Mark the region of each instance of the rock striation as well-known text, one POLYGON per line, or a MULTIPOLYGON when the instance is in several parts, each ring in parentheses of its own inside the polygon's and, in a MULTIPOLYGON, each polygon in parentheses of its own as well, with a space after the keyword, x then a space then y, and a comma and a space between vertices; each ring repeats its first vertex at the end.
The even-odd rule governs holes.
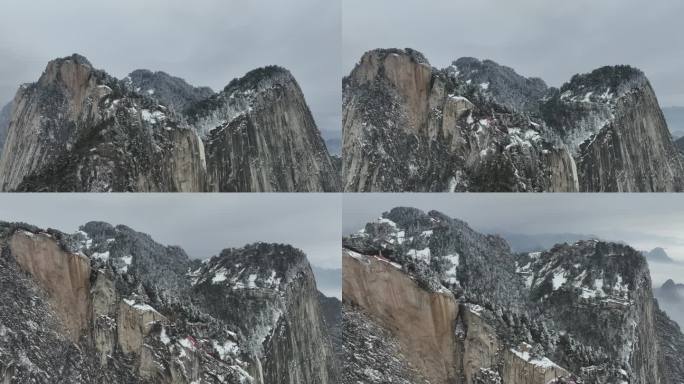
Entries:
POLYGON ((384 352, 389 356, 380 361, 355 357, 361 344, 345 345, 345 363, 343 377, 350 383, 360 380, 358 372, 412 371, 431 383, 597 383, 633 382, 646 383, 677 383, 683 379, 677 367, 684 366, 680 348, 684 337, 678 327, 659 308, 653 294, 647 262, 641 253, 625 245, 585 239, 572 244, 559 244, 546 251, 514 254, 500 237, 478 234, 465 223, 435 211, 426 213, 412 208, 394 208, 358 232, 343 239, 343 299, 346 311, 378 328, 392 335, 396 349, 384 352), (406 365, 390 365, 391 357, 406 360, 406 365))
POLYGON ((9 123, 11 118, 12 108, 12 103, 9 103, 0 109, 0 156, 1 156, 9 127, 9 123))
POLYGON ((219 95, 207 88, 196 88, 177 78, 161 72, 137 70, 121 81, 96 68, 83 56, 73 55, 51 61, 37 82, 23 85, 16 94, 8 126, 5 146, 0 161, 0 191, 133 191, 195 192, 208 191, 337 191, 339 178, 298 85, 289 71, 276 67, 269 67, 252 71, 242 78, 233 80, 219 95))
POLYGON ((148 236, 126 227, 91 221, 75 234, 67 234, 52 230, 44 231, 29 225, 2 223, 0 227, 0 278, 2 310, 0 317, 0 381, 4 383, 104 382, 113 383, 217 383, 253 384, 336 383, 338 371, 311 268, 302 252, 287 245, 258 243, 235 249, 225 249, 221 254, 203 262, 189 259, 181 248, 157 244, 148 236))
POLYGON ((563 192, 586 191, 681 191, 684 185, 684 165, 673 142, 653 90, 642 71, 626 66, 604 67, 587 74, 577 75, 559 89, 548 87, 541 79, 521 77, 512 69, 488 60, 461 58, 445 69, 434 69, 422 54, 412 49, 379 49, 366 53, 343 83, 343 186, 346 191, 540 191, 563 192))

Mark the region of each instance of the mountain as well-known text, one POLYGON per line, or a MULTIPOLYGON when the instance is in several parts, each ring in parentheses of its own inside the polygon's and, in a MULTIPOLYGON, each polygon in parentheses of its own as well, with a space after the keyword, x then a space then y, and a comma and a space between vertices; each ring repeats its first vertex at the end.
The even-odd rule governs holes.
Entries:
POLYGON ((464 222, 435 211, 426 213, 416 209, 399 207, 383 214, 377 221, 369 223, 360 231, 343 239, 343 294, 344 316, 353 318, 359 329, 380 329, 371 333, 362 331, 353 344, 345 343, 345 363, 343 377, 348 383, 373 380, 375 373, 388 371, 416 372, 419 377, 415 382, 445 383, 614 383, 618 382, 653 383, 678 383, 684 379, 684 335, 658 306, 653 294, 647 262, 641 253, 626 245, 595 240, 583 240, 570 244, 558 244, 545 251, 515 254, 501 237, 477 233, 464 222), (382 350, 382 359, 357 357, 371 348, 363 344, 373 342, 371 335, 390 334, 381 338, 392 343, 382 350), (406 362, 392 367, 392 361, 406 362))
POLYGON ((684 153, 684 137, 679 137, 681 138, 676 139, 674 143, 678 150, 682 153, 684 153))
POLYGON ((674 263, 674 260, 670 258, 663 248, 657 247, 649 251, 642 251, 642 253, 646 259, 650 262, 663 263, 674 263))
POLYGON ((669 317, 680 325, 684 325, 684 284, 677 284, 672 279, 668 279, 660 288, 655 289, 655 295, 664 312, 666 312, 669 317))
POLYGON ((317 283, 319 290, 328 297, 341 297, 341 288, 342 284, 341 282, 342 270, 338 268, 323 268, 314 265, 312 267, 317 283))
POLYGON ((51 61, 37 83, 22 85, 15 97, 13 115, 8 131, 6 148, 0 158, 0 189, 6 191, 160 191, 171 192, 226 191, 337 191, 338 178, 297 82, 287 70, 277 67, 259 68, 232 82, 218 94, 206 88, 195 88, 181 79, 159 72, 136 70, 123 80, 119 80, 96 68, 83 56, 74 55, 51 61))
POLYGON ((445 69, 434 69, 421 53, 411 49, 380 49, 367 52, 343 82, 343 186, 346 191, 558 191, 681 191, 684 186, 684 164, 674 145, 651 85, 641 71, 627 66, 604 67, 587 74, 576 75, 559 89, 547 86, 541 79, 523 77, 510 68, 488 60, 461 58, 445 69))
POLYGON ((567 233, 531 234, 523 234, 500 232, 499 235, 503 237, 510 246, 512 251, 517 253, 524 252, 532 252, 545 250, 550 248, 559 243, 574 243, 581 240, 598 239, 598 237, 594 235, 579 234, 571 233, 567 233))
POLYGON ((0 156, 1 156, 9 127, 11 116, 12 103, 9 103, 0 109, 0 156))
POLYGON ((323 316, 328 327, 329 332, 338 367, 341 367, 343 359, 343 353, 342 346, 343 342, 342 329, 342 303, 337 297, 328 297, 321 293, 319 293, 319 300, 323 316))
POLYGON ((663 107, 662 110, 668 126, 673 137, 673 139, 678 139, 684 136, 684 107, 663 107))
POLYGON ((175 77, 161 71, 154 72, 144 69, 140 69, 132 72, 124 79, 124 82, 129 82, 132 88, 138 93, 146 94, 158 103, 166 106, 182 113, 193 105, 206 99, 214 95, 214 91, 207 87, 194 87, 181 78, 175 77))
POLYGON ((331 155, 340 156, 341 156, 341 154, 342 140, 338 138, 331 138, 327 140, 326 139, 326 144, 327 148, 331 155))
POLYGON ((100 222, 89 222, 76 234, 41 229, 25 224, 0 223, 0 286, 0 380, 4 383, 45 383, 68 382, 91 383, 335 383, 337 370, 312 271, 303 252, 287 245, 259 243, 223 250, 220 254, 205 261, 191 260, 180 247, 160 245, 147 235, 123 226, 113 226, 100 222))

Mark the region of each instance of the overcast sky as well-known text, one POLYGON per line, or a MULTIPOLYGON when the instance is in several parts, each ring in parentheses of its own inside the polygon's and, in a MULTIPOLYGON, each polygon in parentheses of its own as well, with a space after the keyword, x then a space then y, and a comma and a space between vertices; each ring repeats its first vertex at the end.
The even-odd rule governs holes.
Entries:
POLYGON ((575 73, 587 72, 604 65, 629 64, 644 70, 655 88, 662 106, 684 105, 684 41, 681 37, 684 2, 677 0, 662 0, 646 2, 639 0, 575 0, 571 1, 527 0, 481 0, 475 1, 453 0, 343 0, 343 53, 344 71, 348 73, 364 52, 376 48, 414 48, 424 53, 433 66, 443 68, 459 57, 469 56, 492 59, 500 64, 513 67, 520 75, 542 77, 549 85, 560 86, 575 73))
MULTIPOLYGON (((562 233, 591 234, 605 240, 623 241, 639 250, 649 250, 655 247, 663 247, 674 260, 684 263, 684 194, 557 194, 344 194, 343 199, 343 233, 348 234, 361 229, 366 222, 374 220, 385 211, 397 206, 408 206, 428 211, 433 209, 465 221, 476 230, 487 233, 549 234, 562 233)), ((668 277, 684 283, 684 266, 654 265, 650 268, 655 285, 661 285, 668 277)))
MULTIPOLYGON (((323 268, 340 268, 341 201, 340 194, 141 194, 3 194, 0 198, 0 220, 26 222, 44 228, 50 227, 69 233, 75 232, 79 226, 94 220, 127 225, 135 230, 149 234, 156 241, 165 245, 180 245, 192 258, 206 258, 217 254, 224 248, 239 247, 256 241, 286 243, 301 249, 306 253, 311 263, 323 268)), ((330 286, 329 282, 319 282, 319 286, 330 286)))
POLYGON ((302 0, 275 1, 265 0, 123 0, 113 1, 67 0, 62 1, 44 0, 20 1, 3 1, 0 10, 0 101, 2 105, 11 100, 20 84, 37 80, 49 60, 75 53, 83 54, 96 66, 119 78, 138 68, 161 70, 183 78, 194 85, 209 86, 219 91, 232 80, 257 67, 274 64, 288 68, 298 80, 319 127, 328 138, 333 131, 339 136, 341 121, 341 61, 341 18, 339 1, 302 0))

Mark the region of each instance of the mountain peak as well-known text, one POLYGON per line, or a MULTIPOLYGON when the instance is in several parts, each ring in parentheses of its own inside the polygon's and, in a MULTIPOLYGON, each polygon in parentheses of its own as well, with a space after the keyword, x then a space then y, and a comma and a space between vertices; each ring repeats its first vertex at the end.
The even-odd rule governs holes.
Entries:
POLYGON ((275 65, 263 66, 250 71, 240 78, 234 78, 224 89, 224 91, 243 90, 248 90, 268 87, 275 84, 284 85, 291 83, 297 83, 290 71, 282 67, 275 65))
POLYGON ((619 95, 623 94, 633 88, 638 88, 646 84, 648 80, 642 71, 629 65, 615 65, 613 66, 604 66, 596 69, 588 73, 574 75, 569 82, 565 83, 561 88, 561 92, 581 90, 584 91, 593 91, 594 93, 603 92, 615 92, 619 95))

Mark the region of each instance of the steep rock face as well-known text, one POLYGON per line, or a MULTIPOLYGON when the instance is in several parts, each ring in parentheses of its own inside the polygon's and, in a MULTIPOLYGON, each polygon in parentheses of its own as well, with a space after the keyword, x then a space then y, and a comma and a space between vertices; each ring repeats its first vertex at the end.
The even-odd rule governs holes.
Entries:
MULTIPOLYGON (((548 251, 514 255, 495 238, 477 234, 464 223, 434 211, 427 214, 415 209, 395 208, 357 233, 344 239, 344 302, 363 312, 396 338, 409 363, 432 382, 465 383, 543 383, 581 380, 588 383, 638 382, 645 383, 676 382, 682 378, 678 370, 664 367, 682 365, 678 343, 683 336, 677 327, 659 310, 653 295, 647 264, 641 253, 627 246, 591 240, 555 246, 548 251), (421 295, 450 295, 456 309, 445 334, 452 334, 451 355, 431 345, 430 336, 417 340, 400 331, 408 319, 418 319, 436 313, 412 305, 409 289, 421 291, 421 295), (421 359, 441 359, 457 373, 451 378, 430 376, 435 370, 426 373, 407 349, 409 342, 423 344, 421 359), (383 286, 375 289, 362 289, 383 280, 383 286), (392 285, 403 285, 401 291, 392 285)), ((424 330, 429 321, 422 321, 424 330)))
POLYGON ((81 255, 62 250, 49 234, 36 234, 26 231, 14 233, 8 243, 9 250, 16 260, 17 264, 25 271, 34 277, 46 291, 50 292, 50 301, 61 319, 73 341, 78 341, 84 330, 88 328, 91 319, 90 280, 91 271, 89 260, 81 255))
POLYGON ((684 338, 678 324, 671 320, 664 312, 657 308, 656 311, 656 321, 658 341, 660 345, 660 367, 662 374, 662 382, 667 384, 680 382, 684 376, 684 365, 682 362, 681 352, 684 347, 684 338))
POLYGON ((682 166, 653 89, 642 72, 626 66, 600 68, 588 74, 574 76, 571 81, 561 87, 560 92, 542 103, 543 117, 576 154, 578 166, 581 191, 645 191, 680 191, 682 184, 682 166))
MULTIPOLYGON (((40 383, 76 381, 86 383, 104 382, 121 383, 139 382, 150 383, 335 383, 337 373, 332 350, 320 312, 315 282, 303 254, 289 246, 270 244, 256 244, 240 249, 227 250, 203 264, 190 260, 180 248, 161 246, 149 237, 124 226, 113 227, 105 223, 93 222, 83 226, 81 232, 72 235, 50 230, 46 233, 30 226, 1 223, 3 294, 12 295, 22 288, 34 303, 29 310, 16 309, 0 316, 0 381, 9 383, 32 382, 40 383)), ((23 293, 13 299, 8 296, 6 301, 22 303, 23 293)))
MULTIPOLYGON (((595 357, 578 356, 569 351, 557 351, 557 358, 573 370, 580 371, 589 364, 584 359, 597 362, 608 358, 615 371, 606 370, 606 376, 619 380, 622 374, 617 372, 619 367, 625 370, 631 379, 643 383, 657 383, 663 381, 663 375, 658 366, 658 350, 655 305, 647 263, 640 253, 625 245, 592 241, 582 241, 572 245, 559 245, 546 252, 530 254, 529 263, 518 269, 529 278, 531 298, 540 304, 537 308, 558 327, 566 332, 565 338, 572 338, 574 343, 579 343, 591 349, 595 357), (609 326, 596 326, 592 324, 608 324, 609 326)), ((561 337, 560 344, 568 342, 561 337)))
POLYGON ((321 293, 319 293, 319 300, 327 328, 328 327, 334 352, 337 360, 337 366, 340 367, 343 357, 342 344, 343 346, 342 329, 342 303, 337 297, 327 297, 321 293))
POLYGON ((85 58, 76 55, 50 62, 39 81, 21 88, 14 99, 15 106, 7 138, 6 149, 0 159, 0 187, 4 190, 111 191, 179 191, 201 190, 201 185, 189 186, 187 181, 197 176, 189 173, 205 168, 201 156, 196 156, 186 167, 180 167, 171 159, 178 159, 178 153, 193 152, 199 154, 200 140, 192 130, 179 124, 167 109, 147 98, 130 91, 124 84, 101 71, 95 70, 85 58))
POLYGON ((541 79, 521 77, 511 69, 487 60, 461 58, 445 69, 433 69, 421 54, 413 50, 386 49, 367 52, 343 83, 343 183, 346 191, 676 191, 681 190, 684 171, 652 89, 641 72, 627 67, 605 67, 586 75, 576 76, 560 90, 548 87, 541 79))
POLYGON ((297 83, 286 70, 268 68, 254 71, 241 79, 235 80, 219 95, 205 88, 194 88, 182 80, 160 72, 137 70, 124 80, 118 80, 93 67, 84 57, 74 55, 50 62, 38 82, 22 86, 16 96, 8 130, 6 148, 0 159, 0 189, 7 191, 181 191, 338 191, 338 180, 327 151, 297 83))
POLYGON ((6 105, 0 109, 0 156, 1 156, 8 131, 11 117, 12 109, 12 104, 11 102, 6 105))
POLYGON ((453 325, 458 314, 458 307, 451 293, 447 291, 443 293, 431 293, 421 288, 406 275, 396 270, 395 266, 378 258, 366 257, 347 249, 343 255, 343 295, 345 302, 363 309, 373 318, 390 329, 402 345, 402 350, 411 364, 424 374, 430 382, 439 383, 453 382, 456 378, 456 355, 453 325))
POLYGON ((205 137, 210 191, 333 191, 338 189, 338 178, 324 143, 297 83, 288 70, 277 67, 267 67, 250 72, 241 79, 234 80, 220 93, 192 107, 188 112, 188 119, 205 137))
POLYGON ((344 357, 342 383, 369 383, 428 384, 427 380, 414 368, 410 364, 408 359, 404 356, 399 342, 395 336, 384 327, 378 324, 361 311, 358 307, 354 307, 345 302, 343 306, 343 341, 344 357))

